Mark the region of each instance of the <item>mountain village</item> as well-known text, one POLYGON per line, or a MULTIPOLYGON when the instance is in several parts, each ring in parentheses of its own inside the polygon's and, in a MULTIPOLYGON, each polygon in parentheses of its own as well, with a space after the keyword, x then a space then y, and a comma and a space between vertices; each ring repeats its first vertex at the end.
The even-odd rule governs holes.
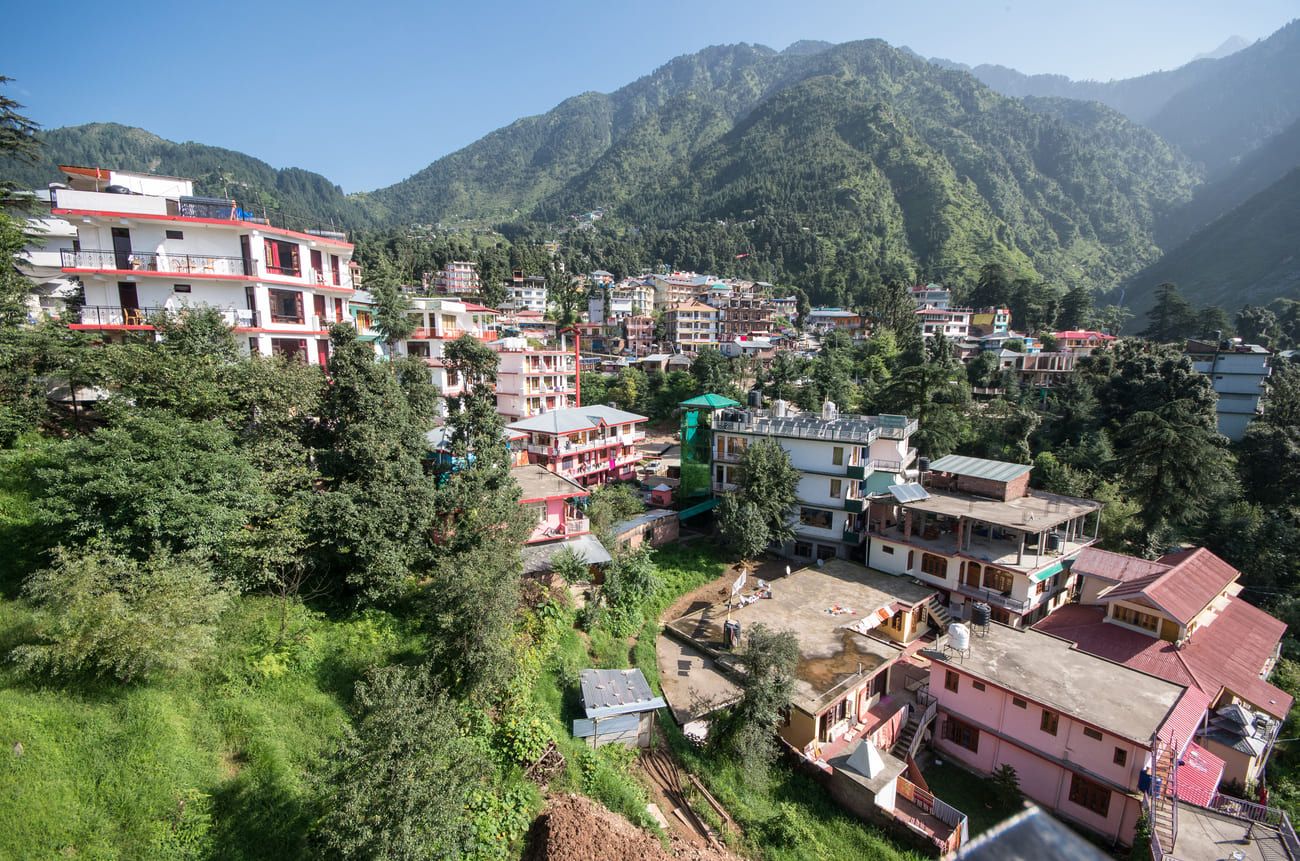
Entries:
MULTIPOLYGON (((196 196, 193 181, 96 165, 63 165, 63 179, 35 192, 49 211, 31 217, 21 269, 32 285, 27 322, 55 321, 109 343, 153 337, 157 317, 214 308, 246 354, 329 368, 336 328, 351 327, 380 363, 413 356, 443 399, 426 439, 425 470, 450 475, 473 461, 447 426, 449 403, 472 387, 447 350, 469 338, 495 353, 495 402, 529 531, 522 548, 524 576, 549 583, 576 556, 595 583, 622 548, 715 540, 714 518, 725 498, 743 488, 746 449, 775 442, 797 473, 789 536, 729 571, 658 622, 653 683, 635 666, 584 668, 573 736, 585 746, 653 747, 664 723, 704 745, 716 715, 738 702, 746 672, 741 656, 754 627, 793 632, 799 644, 792 694, 775 731, 787 766, 811 776, 847 812, 926 854, 959 857, 974 837, 964 799, 947 798, 931 769, 957 767, 993 794, 1010 780, 1028 802, 1087 837, 1080 852, 1146 841, 1155 859, 1300 858, 1300 838, 1262 787, 1293 698, 1270 681, 1287 625, 1241 597, 1241 572, 1205 547, 1178 545, 1145 559, 1098 547, 1107 502, 1041 490, 1032 464, 926 451, 915 442, 925 423, 916 415, 858 415, 829 400, 806 409, 756 388, 739 398, 706 390, 653 420, 583 392, 631 367, 661 378, 716 355, 738 362, 751 382, 785 355, 815 356, 824 340, 871 341, 877 325, 867 308, 817 307, 768 283, 682 271, 565 273, 584 299, 575 320, 556 321, 553 284, 536 272, 517 271, 501 286, 507 300, 489 308, 475 263, 457 260, 400 289, 410 326, 392 339, 347 233, 274 223, 230 199, 196 196), (627 486, 645 509, 598 535, 588 515, 593 496, 612 483, 627 486)), ((1044 395, 1069 382, 1081 360, 1112 347, 1117 336, 1092 329, 1031 332, 1005 307, 959 307, 943 284, 909 286, 918 331, 927 342, 946 341, 958 361, 989 363, 992 384, 973 388, 974 399, 997 397, 1003 380, 1044 395)), ((1217 394, 1218 432, 1237 442, 1261 413, 1270 369, 1292 357, 1240 339, 1186 340, 1185 355, 1217 394)), ((717 845, 730 817, 703 786, 654 807, 667 832, 683 829, 717 845)), ((61 396, 91 410, 102 392, 70 386, 61 396)))

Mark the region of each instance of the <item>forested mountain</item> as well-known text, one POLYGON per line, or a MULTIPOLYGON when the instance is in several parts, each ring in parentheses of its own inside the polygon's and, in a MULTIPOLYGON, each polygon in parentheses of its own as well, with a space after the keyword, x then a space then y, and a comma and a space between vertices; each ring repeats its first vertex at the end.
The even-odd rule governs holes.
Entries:
POLYGON ((1197 232, 1126 284, 1125 304, 1140 315, 1153 304, 1155 289, 1165 281, 1177 284, 1182 295, 1195 307, 1217 305, 1232 312, 1246 304, 1262 306, 1278 298, 1300 297, 1300 168, 1296 168, 1261 192, 1197 232))
POLYGON ((197 194, 237 198, 245 208, 275 210, 313 225, 328 224, 358 226, 369 222, 363 207, 343 193, 340 188, 319 174, 296 168, 275 169, 263 161, 237 151, 190 142, 174 143, 144 130, 112 123, 96 123, 48 130, 39 134, 43 145, 38 163, 0 159, 0 174, 35 189, 62 178, 58 164, 102 166, 195 178, 197 194))
POLYGON ((1011 97, 1042 96, 1099 101, 1158 132, 1162 137, 1205 166, 1212 179, 1229 171, 1238 161, 1300 118, 1300 21, 1294 21, 1262 40, 1219 59, 1199 59, 1178 68, 1117 81, 1074 81, 1061 75, 1027 75, 1002 66, 982 65, 973 68, 940 59, 930 61, 943 67, 965 69, 995 90, 1011 97))
MULTIPOLYGON (((697 223, 703 233, 711 222, 741 222, 741 236, 727 235, 737 253, 756 253, 789 277, 806 278, 827 262, 869 276, 942 278, 971 282, 983 262, 1003 262, 1026 274, 1103 286, 1157 257, 1152 231, 1158 216, 1189 198, 1197 177, 1185 160, 1155 136, 1100 105, 1042 103, 1031 107, 998 95, 963 73, 943 70, 876 40, 835 46, 811 56, 797 80, 770 95, 728 131, 722 113, 693 99, 675 100, 599 158, 592 168, 543 202, 534 215, 545 222, 560 215, 605 205, 607 222, 638 228, 685 228, 697 223)), ((688 255, 680 265, 700 265, 688 255)))

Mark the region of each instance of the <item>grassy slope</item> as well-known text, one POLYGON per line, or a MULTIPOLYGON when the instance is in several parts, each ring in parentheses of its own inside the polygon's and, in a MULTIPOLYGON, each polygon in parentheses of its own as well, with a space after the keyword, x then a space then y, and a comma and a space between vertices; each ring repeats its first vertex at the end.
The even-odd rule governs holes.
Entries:
MULTIPOLYGON (((340 736, 346 720, 344 703, 355 679, 366 665, 388 661, 416 644, 389 615, 373 613, 334 620, 299 608, 290 617, 291 644, 274 649, 279 627, 279 606, 270 598, 241 598, 223 618, 217 653, 195 672, 138 686, 91 683, 47 685, 24 682, 0 661, 0 858, 74 857, 102 859, 199 856, 216 845, 230 859, 289 859, 306 856, 302 839, 310 817, 305 768, 340 736)), ((6 548, 0 570, 0 653, 7 653, 31 621, 30 609, 15 593, 19 578, 36 560, 32 515, 17 461, 35 456, 30 452, 0 452, 0 540, 6 548)))
MULTIPOLYGON (((858 858, 867 861, 899 861, 921 857, 901 848, 886 835, 842 810, 816 782, 780 764, 773 771, 773 779, 766 787, 751 787, 737 767, 707 752, 694 750, 670 721, 663 721, 669 744, 727 808, 746 831, 746 841, 735 849, 766 861, 798 861, 812 857, 858 858), (773 828, 778 820, 785 828, 773 828)), ((633 644, 613 643, 597 634, 588 641, 576 630, 563 630, 548 669, 534 690, 535 697, 570 764, 569 786, 594 797, 635 821, 644 817, 634 804, 644 805, 644 793, 621 763, 603 763, 597 778, 582 777, 583 748, 568 736, 572 719, 577 716, 577 671, 587 666, 637 666, 657 689, 658 679, 655 644, 659 631, 658 617, 674 599, 724 574, 727 562, 717 548, 705 540, 658 549, 654 557, 661 577, 661 586, 643 609, 647 621, 633 644)))

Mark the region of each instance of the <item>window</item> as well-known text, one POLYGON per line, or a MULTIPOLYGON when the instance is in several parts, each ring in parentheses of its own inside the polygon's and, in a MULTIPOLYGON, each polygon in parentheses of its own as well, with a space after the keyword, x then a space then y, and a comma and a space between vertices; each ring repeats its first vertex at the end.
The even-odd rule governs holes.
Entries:
POLYGON ((1114 764, 1121 766, 1125 766, 1127 762, 1127 751, 1123 748, 1117 747, 1114 749, 1113 760, 1114 764))
POLYGON ((977 681, 972 681, 972 687, 977 691, 981 691, 981 692, 986 690, 986 686, 983 682, 977 681))
POLYGON ((270 289, 268 293, 272 323, 295 323, 300 324, 304 322, 303 301, 302 293, 297 291, 270 289))
POLYGON ((830 497, 834 499, 841 499, 843 494, 842 482, 840 479, 832 479, 830 482, 830 497))
POLYGON ((1013 697, 1011 701, 1013 706, 1023 709, 1027 709, 1027 704, 1026 700, 1017 697, 1013 697))
POLYGON ((886 545, 882 544, 881 546, 882 552, 888 555, 894 555, 895 551, 894 547, 890 545, 886 545))
POLYGON ((837 548, 833 545, 819 545, 817 547, 817 559, 822 560, 835 559, 838 555, 837 548))
POLYGON ((1074 803, 1103 817, 1107 816, 1111 791, 1102 786, 1077 774, 1072 774, 1071 783, 1069 793, 1069 800, 1074 803))
POLYGON ((187 284, 174 284, 174 292, 179 293, 188 293, 192 292, 191 285, 187 284))
POLYGON ((928 553, 922 553, 921 570, 925 573, 937 578, 942 579, 946 578, 946 573, 948 565, 946 559, 942 557, 928 553))
POLYGON ((984 568, 984 576, 983 580, 984 588, 989 590, 1007 594, 1011 592, 1014 580, 1013 576, 1008 572, 989 567, 984 568))
POLYGON ((1038 581, 1035 588, 1035 594, 1038 595, 1044 594, 1049 581, 1052 578, 1048 578, 1043 580, 1038 581))
POLYGON ((184 238, 183 231, 179 230, 173 230, 169 229, 165 231, 165 239, 183 240, 184 238))
POLYGON ((793 552, 796 557, 807 558, 811 558, 813 554, 811 542, 799 541, 794 544, 793 552))
POLYGON ((293 243, 267 238, 264 243, 267 270, 274 274, 296 276, 301 274, 299 246, 293 243))
POLYGON ((331 283, 336 286, 340 285, 340 258, 336 255, 330 255, 331 269, 331 283))
POLYGON ((1040 730, 1054 736, 1057 734, 1059 722, 1059 714, 1043 709, 1040 724, 1040 730))
POLYGON ((947 670, 945 674, 945 679, 944 686, 946 690, 953 692, 959 692, 959 675, 955 672, 951 670, 947 670))
POLYGON ((833 447, 832 458, 833 465, 840 466, 844 465, 844 451, 843 447, 835 446, 837 447, 833 447))
POLYGON ((820 509, 805 507, 800 507, 800 522, 804 525, 822 529, 830 529, 832 526, 832 512, 820 509))
POLYGON ((305 339, 272 338, 271 343, 272 354, 305 363, 307 359, 307 345, 305 339))
POLYGON ((973 752, 977 752, 979 735, 978 729, 950 715, 946 719, 943 729, 943 737, 957 745, 973 752))
POLYGON ((1101 741, 1103 737, 1102 733, 1099 731, 1090 727, 1083 727, 1083 735, 1096 741, 1101 741))
POLYGON ((1112 617, 1119 621, 1154 632, 1158 629, 1160 619, 1156 616, 1127 607, 1118 605, 1112 605, 1112 617))

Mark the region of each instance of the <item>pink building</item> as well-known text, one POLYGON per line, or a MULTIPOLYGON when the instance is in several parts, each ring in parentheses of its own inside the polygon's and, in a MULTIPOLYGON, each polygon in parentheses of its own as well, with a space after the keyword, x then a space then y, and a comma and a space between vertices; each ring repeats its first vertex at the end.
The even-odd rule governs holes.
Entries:
POLYGON ((1245 785, 1259 781, 1293 698, 1265 680, 1278 659, 1286 625, 1240 598, 1239 571, 1204 548, 1176 552, 1151 561, 1086 547, 1074 562, 1073 571, 1080 579, 1080 603, 1067 605, 1037 624, 1037 629, 1073 642, 1078 649, 1175 683, 1198 687, 1210 696, 1197 740, 1224 763, 1225 779, 1245 785))
POLYGON ((984 635, 971 636, 969 652, 933 652, 929 690, 939 700, 934 741, 936 751, 988 776, 1004 765, 1014 768, 1024 795, 1061 819, 1118 842, 1131 843, 1151 773, 1160 778, 1161 787, 1194 804, 1208 805, 1216 793, 1223 763, 1191 741, 1211 697, 1205 692, 1173 683, 1079 651, 1067 641, 1041 633, 992 624, 984 635))
POLYGON ((532 463, 587 487, 615 480, 631 480, 635 478, 635 465, 642 459, 637 444, 645 439, 645 432, 637 427, 646 417, 606 406, 595 405, 559 409, 534 415, 509 424, 507 430, 527 436, 522 445, 532 463))
POLYGON ((1116 340, 1115 336, 1092 330, 1066 330, 1053 333, 1058 345, 1057 350, 1073 353, 1077 356, 1090 355, 1094 349, 1112 343, 1116 340))
POLYGON ((511 472, 521 490, 520 505, 536 514, 534 529, 525 543, 530 544, 560 540, 590 533, 589 522, 585 512, 580 506, 580 501, 589 497, 590 493, 579 484, 536 465, 514 467, 511 472))

